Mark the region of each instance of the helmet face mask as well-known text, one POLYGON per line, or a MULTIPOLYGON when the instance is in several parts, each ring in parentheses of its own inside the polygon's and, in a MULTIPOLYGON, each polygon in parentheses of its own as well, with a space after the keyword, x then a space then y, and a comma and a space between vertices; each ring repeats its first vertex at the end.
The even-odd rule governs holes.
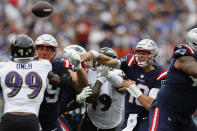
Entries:
POLYGON ((151 50, 141 50, 135 49, 135 58, 137 63, 140 67, 144 67, 150 64, 152 64, 152 60, 151 62, 152 58, 152 55, 151 50))
POLYGON ((47 59, 51 61, 51 63, 54 59, 56 55, 56 48, 52 46, 46 45, 36 45, 36 57, 39 59, 47 59))
POLYGON ((11 49, 11 60, 13 61, 20 62, 24 62, 29 61, 34 59, 34 43, 32 39, 26 35, 16 35, 16 37, 14 41, 13 40, 10 47, 11 49))
POLYGON ((36 39, 35 44, 35 54, 37 59, 47 59, 51 61, 52 63, 56 55, 56 49, 58 46, 57 40, 51 35, 47 34, 44 34, 40 36, 36 39))
POLYGON ((137 65, 143 68, 144 67, 145 67, 151 64, 156 61, 157 61, 158 53, 158 48, 156 44, 153 40, 148 39, 144 39, 139 42, 134 50, 134 54, 136 62, 137 65))

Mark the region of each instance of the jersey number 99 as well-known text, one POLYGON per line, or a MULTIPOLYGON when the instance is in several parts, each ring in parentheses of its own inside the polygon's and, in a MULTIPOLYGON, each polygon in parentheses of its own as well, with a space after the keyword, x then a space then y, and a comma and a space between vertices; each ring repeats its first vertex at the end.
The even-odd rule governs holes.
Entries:
MULTIPOLYGON (((7 94, 8 98, 15 97, 13 96, 17 95, 20 90, 22 85, 23 85, 23 80, 22 76, 18 73, 14 71, 10 72, 6 75, 5 81, 5 84, 7 87, 12 89, 11 92, 10 92, 7 94)), ((34 72, 30 72, 26 75, 25 80, 25 82, 28 87, 33 90, 32 93, 28 94, 27 95, 29 99, 32 99, 36 97, 39 93, 41 89, 42 85, 42 80, 38 73, 34 72)))

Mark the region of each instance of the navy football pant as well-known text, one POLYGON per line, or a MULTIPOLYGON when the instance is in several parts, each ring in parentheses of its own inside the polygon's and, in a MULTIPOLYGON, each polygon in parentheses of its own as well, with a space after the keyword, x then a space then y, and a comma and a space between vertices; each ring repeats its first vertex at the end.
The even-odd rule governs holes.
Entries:
MULTIPOLYGON (((148 131, 148 122, 149 124, 148 119, 149 121, 148 117, 143 117, 145 118, 139 117, 137 117, 137 124, 134 128, 133 131, 148 131)), ((123 129, 127 126, 127 122, 129 115, 130 114, 126 114, 125 117, 124 124, 123 122, 122 129, 123 129)))
POLYGON ((154 106, 152 107, 151 108, 149 114, 149 131, 197 131, 197 127, 196 126, 193 122, 191 118, 189 119, 188 120, 187 124, 182 124, 184 123, 177 120, 176 121, 176 117, 161 108, 159 108, 154 106))
POLYGON ((78 126, 78 131, 115 131, 116 130, 116 126, 115 128, 107 129, 100 129, 95 126, 91 121, 89 118, 88 114, 86 113, 85 113, 82 120, 81 121, 79 127, 78 126))
POLYGON ((72 131, 72 127, 71 129, 70 125, 66 119, 62 116, 61 116, 57 119, 59 120, 54 121, 50 128, 51 129, 42 129, 42 131, 72 131))

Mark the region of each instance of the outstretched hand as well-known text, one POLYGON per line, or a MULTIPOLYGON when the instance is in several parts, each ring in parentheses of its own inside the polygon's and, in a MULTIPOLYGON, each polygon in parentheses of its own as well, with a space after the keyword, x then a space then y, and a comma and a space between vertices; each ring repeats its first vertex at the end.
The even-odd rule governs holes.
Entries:
POLYGON ((76 100, 78 103, 84 103, 87 97, 89 97, 92 93, 92 88, 91 90, 90 86, 88 86, 84 88, 81 93, 77 95, 76 100))
POLYGON ((101 66, 97 67, 97 72, 98 70, 99 74, 97 77, 99 76, 103 76, 107 78, 111 77, 109 75, 109 67, 103 65, 99 65, 101 66))

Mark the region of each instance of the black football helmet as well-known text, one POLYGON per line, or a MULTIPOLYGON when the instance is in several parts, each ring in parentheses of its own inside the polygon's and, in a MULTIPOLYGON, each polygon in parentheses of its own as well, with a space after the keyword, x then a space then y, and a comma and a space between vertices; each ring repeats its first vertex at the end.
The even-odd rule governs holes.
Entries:
POLYGON ((29 61, 34 59, 34 43, 32 39, 26 35, 16 35, 15 40, 13 40, 10 47, 11 49, 11 60, 14 61, 18 62, 29 61))
POLYGON ((107 56, 114 58, 118 58, 118 56, 116 52, 111 48, 107 47, 104 47, 100 49, 99 52, 100 53, 101 53, 107 56))
MULTIPOLYGON (((102 47, 104 48, 100 48, 99 53, 101 53, 107 56, 118 59, 118 56, 116 52, 111 48, 107 47, 102 47)), ((93 67, 96 68, 100 66, 99 62, 98 64, 94 59, 93 62, 93 67)))

